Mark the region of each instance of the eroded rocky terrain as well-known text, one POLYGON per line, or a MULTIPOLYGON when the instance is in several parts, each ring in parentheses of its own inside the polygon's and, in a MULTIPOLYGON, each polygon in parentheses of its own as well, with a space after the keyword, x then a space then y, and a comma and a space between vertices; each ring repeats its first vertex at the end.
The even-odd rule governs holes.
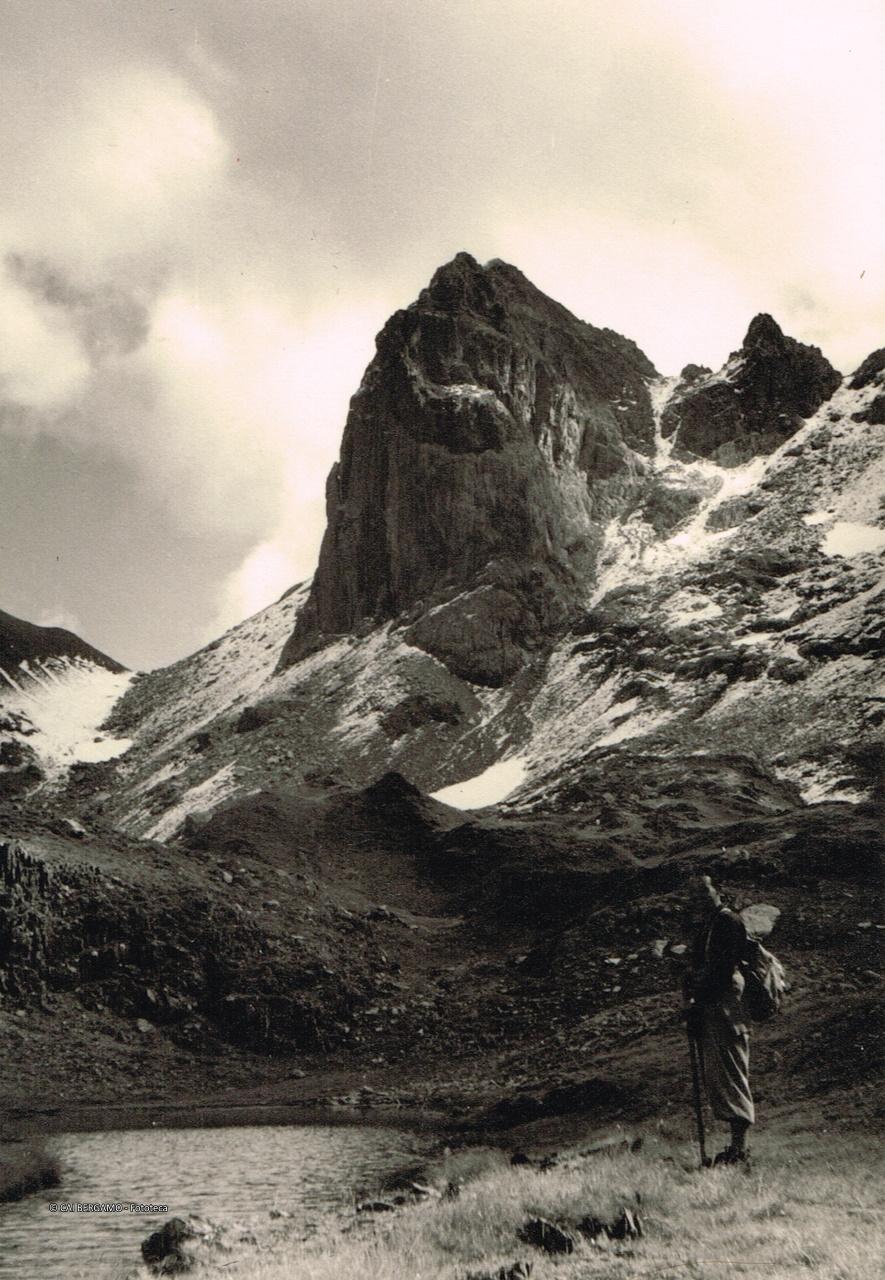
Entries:
POLYGON ((65 658, 54 672, 19 671, 0 702, 0 1003, 8 1096, 24 1104, 43 1074, 63 1100, 96 1097, 199 1094, 207 1083, 281 1101, 329 1095, 332 1079, 428 1105, 535 1110, 595 1100, 601 1108, 654 1108, 683 1074, 674 1019, 685 872, 701 867, 721 880, 738 906, 776 907, 773 943, 794 977, 790 1011, 761 1037, 763 1069, 812 1089, 873 1085, 880 947, 884 690, 881 686, 885 467, 882 352, 846 378, 762 315, 718 374, 692 366, 664 379, 630 341, 577 320, 507 265, 457 256, 385 329, 352 407, 328 493, 329 525, 316 577, 186 660, 133 678, 65 658), (840 1052, 853 1028, 860 1047, 850 1061, 840 1052), (830 1075, 809 1045, 826 1045, 830 1075), (81 718, 59 716, 80 698, 81 718))

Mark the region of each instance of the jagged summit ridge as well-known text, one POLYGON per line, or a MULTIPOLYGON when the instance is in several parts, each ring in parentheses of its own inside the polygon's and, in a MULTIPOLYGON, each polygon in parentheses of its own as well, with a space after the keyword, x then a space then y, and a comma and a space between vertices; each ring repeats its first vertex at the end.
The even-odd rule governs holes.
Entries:
POLYGON ((683 373, 683 384, 675 390, 661 419, 663 436, 674 437, 679 449, 730 466, 739 465, 758 455, 771 453, 834 393, 842 378, 815 346, 804 344, 785 335, 771 315, 762 312, 752 319, 741 347, 731 354, 725 366, 716 375, 690 365, 683 373))
POLYGON ((818 350, 786 336, 768 313, 754 317, 741 347, 717 374, 690 364, 661 401, 661 380, 648 359, 630 339, 582 321, 531 283, 519 269, 496 258, 483 266, 466 252, 440 267, 414 303, 392 316, 377 339, 377 351, 348 414, 340 458, 327 483, 327 530, 313 587, 280 663, 281 671, 333 638, 398 618, 411 626, 407 638, 459 675, 481 684, 501 685, 527 665, 593 592, 606 526, 640 508, 651 510, 654 526, 671 527, 690 514, 700 495, 666 487, 655 477, 662 440, 670 457, 702 457, 730 467, 771 452, 833 393, 841 378, 818 350))

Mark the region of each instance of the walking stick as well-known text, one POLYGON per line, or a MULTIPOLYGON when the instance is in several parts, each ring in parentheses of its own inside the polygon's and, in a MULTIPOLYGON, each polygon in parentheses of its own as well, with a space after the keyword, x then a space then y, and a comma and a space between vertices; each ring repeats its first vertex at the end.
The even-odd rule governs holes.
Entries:
POLYGON ((689 1028, 688 1039, 692 1073, 693 1095, 698 1141, 702 1168, 710 1167, 710 1162, 706 1154, 705 1145, 705 1131, 702 1107, 700 1058, 701 1052, 701 1047, 689 1028))

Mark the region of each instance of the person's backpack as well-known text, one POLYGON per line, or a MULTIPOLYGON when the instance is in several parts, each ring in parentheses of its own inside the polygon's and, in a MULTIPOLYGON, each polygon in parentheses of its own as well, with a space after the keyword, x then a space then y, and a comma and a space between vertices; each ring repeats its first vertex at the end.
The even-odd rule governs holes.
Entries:
POLYGON ((768 1020, 779 1012, 787 989, 786 973, 781 962, 752 935, 748 933, 745 955, 740 967, 745 980, 743 999, 744 1008, 752 1021, 760 1022, 768 1020))

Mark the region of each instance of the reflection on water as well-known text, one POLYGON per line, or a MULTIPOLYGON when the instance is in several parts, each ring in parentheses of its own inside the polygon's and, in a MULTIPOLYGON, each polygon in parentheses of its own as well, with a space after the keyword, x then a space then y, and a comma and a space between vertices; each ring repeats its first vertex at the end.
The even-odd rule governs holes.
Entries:
POLYGON ((81 1270, 93 1280, 116 1277, 140 1262, 140 1242, 167 1217, 199 1214, 215 1223, 241 1225, 258 1233, 269 1228, 271 1210, 283 1210, 303 1233, 325 1217, 349 1208, 357 1196, 376 1188, 381 1181, 428 1150, 428 1137, 396 1129, 335 1126, 265 1126, 237 1128, 167 1129, 55 1135, 45 1141, 62 1165, 62 1185, 13 1205, 0 1205, 0 1276, 24 1280, 59 1280, 81 1270), (168 1213, 51 1212, 50 1201, 168 1205, 168 1213))

